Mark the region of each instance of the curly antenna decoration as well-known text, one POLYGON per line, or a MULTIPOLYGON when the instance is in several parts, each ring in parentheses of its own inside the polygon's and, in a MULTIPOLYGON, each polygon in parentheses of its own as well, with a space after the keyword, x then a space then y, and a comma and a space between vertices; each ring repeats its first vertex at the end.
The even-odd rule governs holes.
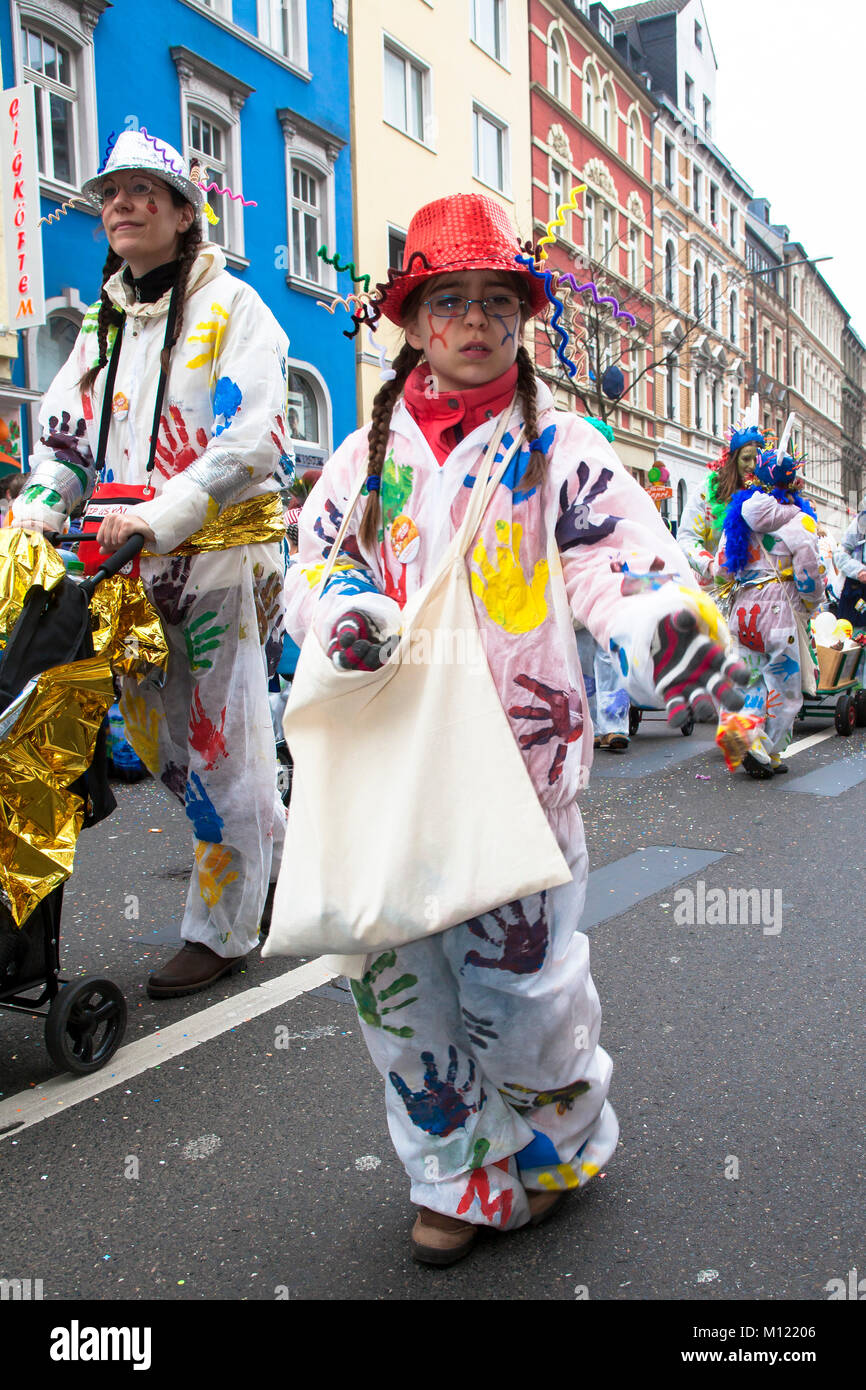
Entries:
POLYGON ((365 307, 364 313, 353 315, 355 327, 352 331, 344 331, 344 336, 351 338, 355 337, 363 325, 367 324, 374 330, 382 314, 381 304, 396 281, 412 273, 412 268, 416 260, 419 260, 427 271, 431 269, 429 261, 423 252, 417 250, 412 252, 406 267, 400 271, 389 267, 387 282, 377 282, 375 286, 375 295, 365 307))
POLYGON ((323 244, 318 250, 317 254, 326 264, 330 264, 339 272, 349 272, 354 284, 363 282, 365 291, 369 292, 370 274, 358 274, 353 261, 346 264, 340 264, 339 252, 332 257, 328 254, 327 247, 323 244))
POLYGON ((551 288, 554 276, 551 271, 539 271, 528 256, 516 255, 515 260, 519 263, 525 265, 533 276, 544 281, 544 291, 550 303, 554 305, 554 313, 550 321, 550 325, 562 340, 556 350, 556 355, 570 378, 575 377, 577 370, 576 365, 564 355, 569 342, 569 336, 566 330, 560 325, 559 321, 564 311, 564 306, 561 300, 556 297, 551 288))
POLYGON ((96 174, 99 175, 104 171, 117 138, 116 132, 112 131, 109 135, 103 160, 96 174))
MULTIPOLYGON (((555 227, 565 227, 565 220, 564 213, 570 210, 574 212, 578 211, 576 199, 579 194, 587 189, 586 183, 574 186, 567 202, 558 207, 555 218, 547 224, 546 235, 538 242, 538 252, 547 245, 556 242, 556 237, 552 230, 555 227)), ((548 254, 546 250, 535 258, 541 261, 548 259, 548 254)))
POLYGON ((53 212, 39 219, 37 226, 47 225, 58 221, 71 210, 74 209, 75 204, 84 207, 93 207, 86 200, 75 197, 64 202, 53 212))
POLYGON ((177 174, 183 176, 184 172, 183 167, 179 165, 171 158, 167 154, 166 147, 164 143, 151 136, 142 125, 140 132, 153 146, 165 165, 170 168, 177 174))
POLYGON ((386 352, 385 348, 377 343, 373 335, 373 331, 368 327, 367 332, 369 345, 379 353, 380 376, 380 380, 385 381, 389 381, 396 378, 396 372, 392 369, 387 368, 386 363, 386 352))
POLYGON ((619 301, 612 296, 599 296, 595 282, 590 281, 582 285, 578 285, 573 273, 558 273, 557 280, 557 288, 563 283, 569 284, 575 292, 579 294, 591 291, 594 302, 598 305, 607 303, 613 306, 614 316, 622 318, 629 322, 632 327, 636 326, 637 321, 634 315, 621 309, 619 301))
POLYGON ((198 185, 204 192, 214 191, 223 196, 227 195, 234 200, 240 200, 244 206, 258 207, 257 201, 247 200, 227 186, 221 187, 213 182, 208 184, 202 183, 198 185))

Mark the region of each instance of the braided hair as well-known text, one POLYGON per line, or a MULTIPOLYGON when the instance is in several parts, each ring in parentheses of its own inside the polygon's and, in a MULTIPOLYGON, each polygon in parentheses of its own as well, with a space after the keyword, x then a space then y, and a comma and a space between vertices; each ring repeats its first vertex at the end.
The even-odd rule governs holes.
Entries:
MULTIPOLYGON (((392 362, 395 377, 383 385, 374 398, 368 438, 369 449, 367 478, 381 478, 390 429, 391 414, 410 374, 423 359, 423 350, 414 348, 407 342, 392 362)), ((526 348, 522 345, 518 349, 516 359, 518 370, 516 393, 522 409, 527 441, 537 444, 537 380, 532 360, 526 348)), ((369 491, 359 530, 360 543, 370 548, 376 545, 380 516, 379 488, 369 491)), ((544 479, 548 464, 547 456, 538 448, 532 448, 528 466, 521 485, 528 490, 537 487, 544 479)), ((430 279, 413 288, 404 301, 402 315, 404 323, 413 317, 423 298, 430 290, 430 279)), ((522 280, 515 274, 513 281, 521 296, 521 317, 524 321, 525 309, 522 280)))
MULTIPOLYGON (((103 269, 97 332, 98 354, 97 362, 82 375, 78 385, 82 392, 92 392, 98 374, 107 366, 109 357, 108 336, 111 327, 119 328, 124 316, 111 301, 105 290, 106 283, 124 264, 123 258, 110 247, 103 269)), ((186 232, 181 234, 176 281, 177 292, 176 301, 177 305, 172 335, 160 354, 160 365, 167 373, 171 351, 179 338, 183 323, 183 311, 188 277, 202 243, 201 223, 195 217, 186 232)), ((170 186, 172 201, 176 207, 183 207, 188 201, 175 189, 170 186)))

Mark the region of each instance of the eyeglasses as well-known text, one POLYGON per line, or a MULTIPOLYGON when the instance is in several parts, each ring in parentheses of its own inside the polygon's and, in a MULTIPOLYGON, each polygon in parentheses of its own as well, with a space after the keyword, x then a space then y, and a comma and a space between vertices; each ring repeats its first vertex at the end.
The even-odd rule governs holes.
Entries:
POLYGON ((157 186, 147 178, 141 177, 134 177, 125 186, 111 180, 105 180, 96 191, 96 196, 101 206, 104 207, 115 199, 122 192, 134 199, 142 199, 153 195, 157 191, 157 186))
POLYGON ((473 303, 481 304, 482 312, 489 317, 501 316, 505 317, 517 314, 523 302, 517 294, 506 292, 490 294, 481 299, 470 299, 454 294, 441 294, 424 303, 433 316, 441 318, 464 317, 473 303))

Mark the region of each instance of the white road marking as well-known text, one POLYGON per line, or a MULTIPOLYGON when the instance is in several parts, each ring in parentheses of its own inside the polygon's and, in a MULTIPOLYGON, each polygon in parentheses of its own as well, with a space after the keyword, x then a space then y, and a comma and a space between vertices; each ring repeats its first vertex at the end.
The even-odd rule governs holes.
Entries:
POLYGON ((785 759, 831 737, 836 735, 835 727, 823 732, 811 735, 790 744, 783 754, 785 759))
POLYGON ((335 978, 335 972, 317 959, 214 1005, 157 1032, 119 1049, 104 1069, 90 1075, 74 1077, 67 1073, 51 1079, 42 1086, 10 1097, 0 1103, 0 1140, 19 1135, 25 1129, 114 1087, 284 1003, 335 978))

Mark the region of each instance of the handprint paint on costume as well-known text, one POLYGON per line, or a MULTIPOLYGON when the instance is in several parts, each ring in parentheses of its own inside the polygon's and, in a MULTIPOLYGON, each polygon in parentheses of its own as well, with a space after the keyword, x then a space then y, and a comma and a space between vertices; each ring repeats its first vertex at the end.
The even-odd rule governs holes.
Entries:
POLYGON ((200 321, 195 326, 197 331, 188 335, 186 344, 200 343, 206 345, 205 350, 190 358, 186 365, 188 369, 196 369, 202 366, 208 366, 218 358, 222 340, 229 320, 229 313, 219 302, 213 302, 211 306, 212 319, 200 321))
POLYGON ((179 765, 171 760, 162 772, 160 779, 167 788, 181 803, 185 804, 186 785, 188 776, 188 767, 179 765))
POLYGON ((267 640, 279 625, 279 620, 282 614, 282 577, 274 570, 265 578, 263 563, 256 563, 253 568, 254 586, 254 599, 260 645, 265 645, 267 640))
POLYGON ((611 718, 616 718, 628 713, 630 706, 630 698, 627 692, 622 689, 618 689, 610 694, 605 702, 604 709, 604 713, 611 718))
POLYGON ((53 451, 55 458, 72 471, 81 485, 82 491, 86 490, 89 480, 89 469, 93 463, 93 457, 86 435, 86 421, 82 416, 78 419, 73 431, 70 411, 64 410, 59 417, 55 415, 49 417, 49 427, 47 433, 40 437, 40 443, 53 451))
POLYGON ((195 594, 184 595, 184 591, 189 578, 192 561, 192 556, 172 558, 167 572, 154 582, 149 592, 151 601, 165 621, 172 626, 180 626, 195 601, 195 594))
POLYGON ((216 611, 210 611, 199 615, 188 623, 183 631, 190 671, 194 673, 199 670, 212 669, 213 663, 208 654, 219 650, 223 635, 228 629, 228 624, 221 627, 212 622, 217 616, 216 611))
POLYGON ((470 1041, 477 1047, 484 1050, 488 1048, 489 1042, 498 1039, 499 1035, 493 1027, 493 1019, 477 1017, 465 1007, 461 1009, 465 1029, 470 1041))
POLYGON ((393 521, 395 517, 401 514, 412 493, 414 477, 414 469, 410 464, 396 465, 393 448, 386 456, 383 466, 380 483, 380 496, 382 523, 379 530, 379 540, 384 539, 384 531, 393 521))
POLYGON ((199 892, 210 910, 218 904, 226 887, 239 878, 238 872, 230 870, 233 860, 232 849, 211 843, 198 841, 195 846, 194 853, 198 869, 199 892))
POLYGON ((467 952, 461 972, 468 966, 505 971, 515 974, 524 975, 537 972, 543 966, 549 939, 546 910, 546 892, 542 891, 537 897, 537 917, 530 923, 524 904, 527 900, 518 900, 467 922, 468 930, 500 954, 483 956, 476 948, 467 952), (512 921, 507 920, 506 913, 511 913, 512 921))
MULTIPOLYGON (((517 506, 529 499, 537 492, 537 486, 522 491, 519 486, 529 467, 533 445, 545 455, 552 449, 556 434, 556 426, 552 424, 545 428, 537 440, 523 443, 517 455, 511 460, 500 481, 500 485, 507 487, 511 491, 513 504, 517 506)), ((507 430, 503 437, 494 462, 500 462, 515 440, 512 434, 507 430)), ((473 486, 475 479, 470 475, 465 481, 467 486, 473 486)))
POLYGON ((527 675, 520 675, 515 678, 515 684, 522 686, 543 701, 547 708, 536 705, 513 705, 508 710, 510 718, 531 720, 545 725, 534 732, 519 735, 519 744, 525 750, 557 739, 555 755, 548 773, 548 781, 551 786, 560 778, 568 747, 583 733, 583 720, 579 693, 559 690, 527 675))
MULTIPOLYGON (((490 1181, 487 1168, 481 1167, 472 1170, 466 1189, 457 1207, 457 1216, 464 1216, 469 1212, 476 1197, 486 1220, 493 1226, 498 1216, 500 1228, 507 1226, 511 1213, 514 1195, 510 1189, 503 1189, 495 1198, 491 1197, 490 1181)), ((504 1158, 491 1166, 507 1173, 509 1168, 509 1160, 504 1158)))
POLYGON ((197 685, 192 697, 189 727, 189 745, 202 756, 206 771, 212 771, 220 757, 224 759, 228 757, 224 734, 226 715, 226 706, 221 711, 221 718, 218 726, 207 717, 201 699, 200 690, 197 685))
POLYGON ((772 662, 767 667, 767 671, 784 683, 800 672, 800 663, 785 652, 772 662))
POLYGON ((360 980, 350 979, 350 987, 361 1020, 370 1026, 379 1028, 398 1037, 407 1038, 414 1036, 415 1030, 407 1025, 397 1028, 383 1022, 384 1015, 397 1011, 417 1002, 417 995, 386 1006, 384 1002, 414 988, 418 982, 416 976, 406 973, 377 991, 375 987, 380 977, 396 965, 396 951, 390 950, 385 952, 376 959, 360 980))
POLYGON ((591 1082, 580 1079, 554 1090, 537 1092, 518 1083, 506 1082, 499 1090, 504 1099, 519 1113, 523 1113, 550 1105, 555 1105, 557 1114, 563 1116, 571 1110, 577 1098, 589 1091, 591 1082))
POLYGON ((470 580, 473 593, 480 599, 492 621, 509 633, 524 634, 537 628, 546 620, 548 611, 545 595, 548 579, 549 567, 546 559, 537 560, 530 580, 526 579, 519 557, 523 528, 521 524, 497 520, 495 524, 496 546, 494 560, 489 559, 485 540, 481 537, 474 547, 472 559, 482 572, 470 571, 470 580))
POLYGON ((278 463, 275 471, 282 486, 289 486, 295 479, 295 466, 293 448, 282 414, 274 417, 275 429, 270 430, 270 437, 278 453, 278 463))
POLYGON ((556 541, 560 551, 565 551, 578 545, 591 544, 612 534, 623 518, 616 516, 593 517, 592 504, 607 488, 613 476, 612 470, 604 468, 586 496, 582 496, 590 475, 589 467, 583 460, 577 467, 578 494, 570 503, 568 479, 563 483, 560 490, 560 515, 555 528, 556 541))
POLYGON ((430 1134, 445 1137, 464 1126, 472 1114, 480 1112, 486 1101, 486 1094, 481 1087, 478 1103, 467 1104, 464 1098, 473 1090, 476 1069, 474 1059, 468 1058, 468 1079, 459 1087, 455 1085, 458 1069, 457 1049, 451 1044, 448 1051, 449 1063, 444 1082, 440 1080, 434 1054, 430 1052, 423 1052, 420 1058, 425 1067, 423 1088, 414 1093, 396 1071, 389 1072, 389 1079, 402 1100, 413 1124, 430 1134))
POLYGON ((159 762, 159 738, 160 726, 163 718, 157 710, 149 708, 143 696, 137 696, 128 685, 121 698, 120 703, 128 740, 136 753, 154 777, 158 776, 159 762))
POLYGON ((213 401, 214 423, 213 436, 217 437, 230 427, 234 417, 241 409, 243 398, 243 394, 239 386, 227 376, 219 377, 214 390, 213 401))
POLYGON ((171 405, 168 413, 171 418, 171 424, 165 415, 160 416, 160 430, 155 450, 155 468, 167 478, 171 477, 183 471, 203 453, 208 444, 208 435, 203 427, 198 427, 195 434, 195 443, 191 443, 184 415, 179 406, 171 405))
POLYGON ((224 822, 211 802, 197 773, 191 772, 187 782, 185 800, 186 814, 191 821, 197 839, 218 844, 222 841, 221 833, 224 822))

